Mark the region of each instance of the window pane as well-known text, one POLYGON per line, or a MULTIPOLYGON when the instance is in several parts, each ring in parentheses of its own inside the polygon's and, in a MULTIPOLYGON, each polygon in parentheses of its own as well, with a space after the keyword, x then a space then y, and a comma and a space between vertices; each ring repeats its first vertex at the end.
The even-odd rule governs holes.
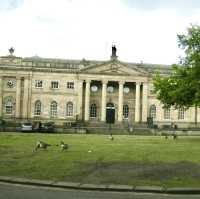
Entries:
POLYGON ((129 106, 128 105, 124 105, 123 108, 123 114, 124 118, 128 118, 129 112, 129 106))
POLYGON ((36 100, 35 105, 34 115, 38 115, 36 116, 41 115, 41 102, 39 101, 37 101, 36 100))
POLYGON ((185 112, 184 108, 180 108, 178 111, 178 119, 184 119, 185 117, 185 112))
POLYGON ((50 111, 51 116, 53 117, 57 116, 57 103, 56 102, 52 102, 51 104, 50 111))
POLYGON ((43 81, 41 80, 35 80, 35 87, 38 88, 42 88, 42 85, 43 81))
POLYGON ((90 111, 90 117, 95 118, 97 117, 97 109, 96 104, 91 104, 90 111))
POLYGON ((164 119, 170 119, 170 108, 165 108, 164 111, 164 119))
POLYGON ((12 114, 13 112, 13 105, 12 100, 11 102, 10 100, 6 102, 5 106, 5 110, 6 114, 12 114))
POLYGON ((51 87, 52 89, 56 89, 60 86, 59 85, 58 81, 52 81, 51 83, 51 87))
POLYGON ((150 108, 150 118, 151 116, 154 120, 156 117, 156 106, 155 105, 151 105, 150 108))
POLYGON ((68 102, 66 108, 66 115, 69 116, 73 116, 73 103, 72 102, 68 102))
POLYGON ((67 82, 67 88, 70 89, 74 89, 74 82, 67 82))

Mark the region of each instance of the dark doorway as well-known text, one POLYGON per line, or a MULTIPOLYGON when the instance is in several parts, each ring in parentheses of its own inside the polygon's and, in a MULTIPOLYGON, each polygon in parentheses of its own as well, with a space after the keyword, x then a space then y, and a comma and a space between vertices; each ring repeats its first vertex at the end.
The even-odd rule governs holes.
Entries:
POLYGON ((110 124, 116 123, 115 122, 115 108, 113 103, 107 103, 106 110, 106 122, 110 124))

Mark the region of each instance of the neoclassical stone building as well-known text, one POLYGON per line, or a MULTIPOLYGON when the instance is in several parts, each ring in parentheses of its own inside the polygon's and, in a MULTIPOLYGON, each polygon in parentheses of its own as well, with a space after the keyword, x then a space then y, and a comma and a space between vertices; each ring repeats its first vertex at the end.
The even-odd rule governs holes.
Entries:
POLYGON ((163 105, 157 100, 153 90, 152 76, 158 71, 163 75, 169 75, 171 71, 171 67, 167 65, 161 65, 137 63, 128 63, 120 61, 116 55, 115 45, 112 49, 112 54, 110 59, 106 61, 73 60, 59 59, 49 59, 37 57, 24 58, 15 56, 10 48, 10 55, 0 57, 0 117, 7 120, 24 121, 28 120, 51 121, 58 123, 77 120, 83 120, 91 123, 100 122, 105 122, 108 113, 108 109, 113 109, 113 113, 115 118, 115 123, 127 122, 132 123, 146 123, 148 115, 153 117, 154 123, 160 125, 175 122, 179 125, 184 126, 191 126, 195 121, 194 107, 187 110, 163 109, 163 105))

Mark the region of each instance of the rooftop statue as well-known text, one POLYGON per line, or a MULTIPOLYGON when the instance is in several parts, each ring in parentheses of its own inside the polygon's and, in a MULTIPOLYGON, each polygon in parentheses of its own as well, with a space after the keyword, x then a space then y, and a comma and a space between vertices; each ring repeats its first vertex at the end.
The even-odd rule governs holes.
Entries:
POLYGON ((117 57, 116 53, 117 49, 115 45, 112 45, 112 53, 111 58, 113 59, 117 59, 117 57))
POLYGON ((12 56, 14 52, 14 48, 12 46, 9 50, 10 55, 12 56))
POLYGON ((115 57, 116 57, 116 52, 117 50, 115 45, 113 45, 112 48, 112 56, 115 57))

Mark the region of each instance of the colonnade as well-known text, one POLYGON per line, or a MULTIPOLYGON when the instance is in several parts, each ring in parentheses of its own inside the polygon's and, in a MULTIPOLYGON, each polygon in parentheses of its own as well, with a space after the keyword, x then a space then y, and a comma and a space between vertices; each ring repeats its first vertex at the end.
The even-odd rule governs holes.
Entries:
MULTIPOLYGON (((147 115, 148 91, 148 84, 145 82, 136 82, 136 86, 135 103, 135 122, 146 122, 147 120, 147 115), (141 84, 143 89, 141 93, 141 84), (141 102, 142 104, 142 110, 141 109, 141 102), (141 110, 142 112, 142 114, 141 115, 141 110)), ((84 110, 85 108, 84 117, 85 121, 89 121, 90 117, 90 88, 91 80, 85 80, 85 99, 84 110)), ((109 81, 107 80, 102 80, 102 86, 101 105, 101 121, 104 122, 105 122, 106 118, 106 107, 107 101, 106 103, 107 95, 107 85, 109 81)), ((118 81, 119 88, 118 99, 118 122, 122 122, 123 120, 123 106, 124 92, 123 92, 125 81, 118 81)))

